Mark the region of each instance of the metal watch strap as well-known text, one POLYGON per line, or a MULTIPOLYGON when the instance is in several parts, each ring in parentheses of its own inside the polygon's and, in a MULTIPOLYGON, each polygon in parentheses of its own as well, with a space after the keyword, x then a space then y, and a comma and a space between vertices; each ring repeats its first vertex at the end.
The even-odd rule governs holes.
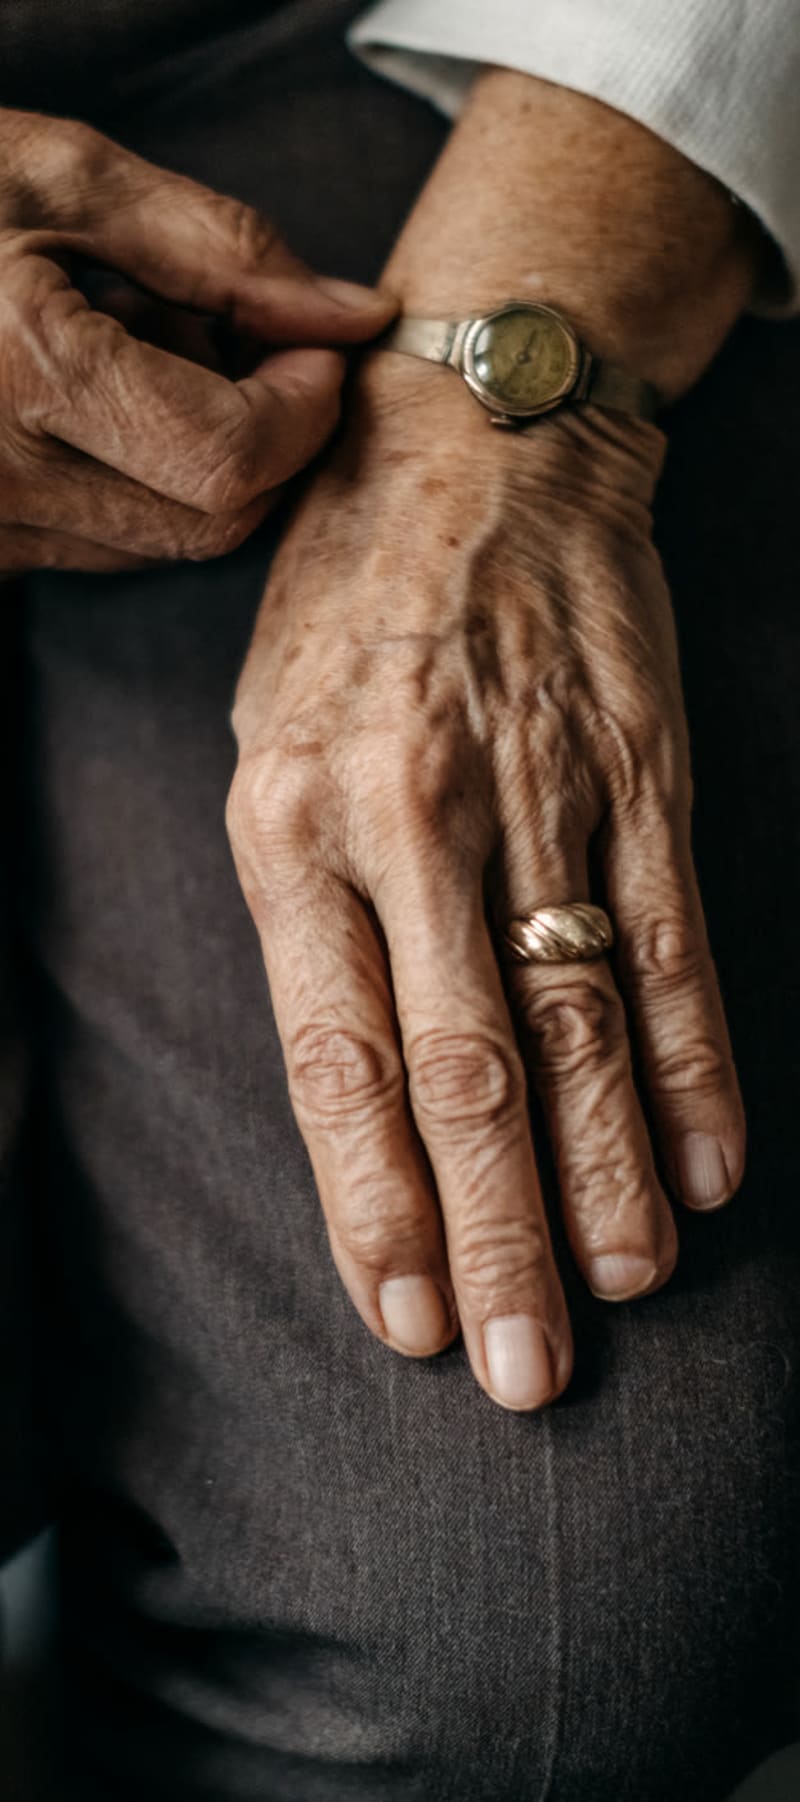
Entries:
MULTIPOLYGON (((585 349, 578 381, 567 399, 587 402, 648 418, 654 417, 659 405, 658 393, 650 384, 620 368, 595 357, 585 349)), ((472 320, 455 321, 406 317, 400 319, 377 343, 376 347, 450 366, 459 369, 461 347, 472 320)))
POLYGON ((622 369, 586 353, 586 366, 570 398, 588 402, 648 419, 653 419, 660 405, 660 397, 652 385, 622 369))
POLYGON ((463 335, 470 321, 459 322, 411 317, 403 317, 377 341, 377 348, 396 351, 402 354, 423 358, 442 364, 451 363, 455 344, 463 335))

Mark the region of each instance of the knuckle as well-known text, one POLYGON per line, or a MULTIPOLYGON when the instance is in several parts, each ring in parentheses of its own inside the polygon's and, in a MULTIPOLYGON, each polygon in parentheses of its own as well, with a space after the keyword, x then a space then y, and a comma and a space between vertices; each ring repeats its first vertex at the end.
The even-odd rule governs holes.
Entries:
POLYGON ((105 168, 113 147, 109 140, 93 127, 79 120, 62 119, 58 123, 57 140, 59 164, 63 169, 80 168, 95 174, 99 160, 105 168))
POLYGON ((701 943, 686 914, 676 911, 637 923, 626 935, 625 960, 631 975, 640 980, 668 989, 697 983, 701 976, 705 955, 705 942, 701 943))
POLYGON ((87 223, 98 209, 106 189, 109 171, 124 153, 100 132, 79 120, 40 118, 26 116, 17 148, 18 165, 16 182, 20 215, 27 228, 64 229, 87 223))
POLYGON ((625 713, 618 716, 607 710, 599 713, 592 725, 604 767, 608 792, 617 813, 637 818, 656 810, 667 817, 690 810, 692 794, 688 728, 680 710, 671 711, 665 719, 662 697, 652 695, 627 706, 625 713))
POLYGON ((37 440, 49 421, 73 410, 76 387, 81 378, 70 349, 69 327, 77 314, 89 313, 83 297, 71 286, 67 274, 38 256, 29 255, 19 259, 0 289, 0 382, 5 410, 10 409, 18 425, 37 440))
POLYGON ((254 529, 258 521, 251 510, 242 509, 228 514, 213 515, 210 523, 205 520, 195 531, 185 553, 189 561, 200 562, 226 555, 239 548, 254 529))
POLYGON ((452 1033, 436 1031, 423 1034, 408 1049, 409 1087, 413 1109, 419 1121, 429 1128, 469 1136, 477 1128, 498 1126, 519 1111, 525 1100, 525 1080, 521 1062, 515 1051, 486 1034, 452 1033))
POLYGON ((246 844, 252 823, 253 799, 253 783, 252 770, 250 764, 240 763, 235 772, 227 794, 225 813, 225 821, 228 838, 234 844, 246 844))
POLYGON ((715 1096, 730 1086, 731 1070, 726 1050, 715 1037, 710 1035, 693 1035, 670 1052, 661 1051, 650 1079, 650 1085, 655 1096, 674 1098, 679 1095, 694 1099, 715 1096))
POLYGON ((48 122, 48 126, 38 134, 35 149, 34 179, 39 193, 46 197, 49 224, 66 207, 72 215, 76 192, 85 189, 89 197, 106 172, 116 149, 101 133, 82 121, 62 119, 48 122))
POLYGON ((229 790, 226 811, 226 821, 231 844, 245 853, 257 854, 266 869, 274 856, 303 852, 313 843, 316 835, 317 800, 309 792, 307 783, 291 768, 268 750, 240 761, 229 790))
POLYGON ((605 1062, 626 1045, 626 1033, 624 1015, 619 999, 614 992, 595 982, 587 975, 572 983, 557 983, 528 993, 525 1003, 525 1018, 532 1038, 534 1063, 537 1074, 555 1080, 561 1080, 605 1062))
POLYGON ((520 1305, 519 1298, 523 1296, 532 1300, 548 1290, 550 1274, 549 1252, 543 1236, 532 1223, 515 1220, 503 1222, 495 1218, 487 1218, 469 1225, 459 1235, 454 1257, 454 1272, 460 1297, 476 1315, 488 1308, 494 1311, 513 1290, 514 1310, 520 1305))
POLYGON ((351 1030, 325 1024, 311 1023, 304 1026, 291 1038, 287 1050, 287 1072, 291 1099, 301 1123, 330 1130, 340 1126, 350 1126, 354 1119, 368 1114, 371 1119, 399 1101, 403 1085, 402 1065, 396 1049, 390 1042, 381 1043, 351 1030))
POLYGON ((120 322, 110 316, 81 309, 82 330, 74 336, 70 346, 70 372, 74 388, 80 383, 93 383, 96 388, 101 378, 106 388, 109 400, 117 398, 121 401, 123 414, 125 409, 123 380, 121 364, 128 351, 129 339, 124 327, 120 322), (118 393, 113 392, 118 383, 118 393))
POLYGON ((450 720, 443 730, 431 733, 427 739, 413 741, 406 746, 406 755, 400 759, 398 770, 398 802, 402 811, 417 819, 425 829, 434 831, 459 808, 463 797, 464 777, 461 737, 457 720, 450 720))
POLYGON ((620 1146, 619 1122, 610 1123, 595 1146, 579 1147, 562 1166, 568 1182, 570 1204, 575 1224, 579 1228, 582 1246, 587 1255, 607 1251, 611 1239, 624 1237, 631 1221, 649 1221, 652 1217, 655 1188, 654 1173, 630 1146, 620 1146))
POLYGON ((194 504, 211 515, 237 513, 255 497, 260 487, 260 458, 255 442, 243 431, 241 419, 237 424, 236 436, 232 439, 228 438, 212 451, 210 466, 200 481, 194 504))
POLYGON ((51 230, 74 224, 88 215, 110 166, 123 152, 100 132, 78 119, 52 118, 41 114, 21 112, 5 118, 3 128, 5 163, 0 179, 4 217, 30 230, 41 228, 51 230))
POLYGON ((259 835, 264 819, 269 817, 275 793, 272 760, 262 754, 240 760, 231 783, 227 801, 226 816, 229 834, 233 840, 244 842, 259 835))
POLYGON ((124 380, 121 364, 128 347, 127 335, 122 325, 111 317, 88 310, 80 298, 55 290, 42 305, 40 336, 47 348, 51 416, 43 411, 41 424, 55 424, 65 409, 73 411, 77 399, 85 389, 92 388, 96 394, 102 385, 105 400, 121 419, 125 417, 124 380), (80 315, 80 331, 71 330, 76 315, 80 315))
POLYGON ((231 197, 212 195, 209 202, 212 225, 216 224, 221 236, 225 238, 227 254, 233 254, 240 271, 257 271, 274 250, 278 241, 275 227, 252 207, 231 197))
POLYGON ((393 733, 390 783, 386 781, 385 768, 365 773, 365 782, 370 783, 383 815, 388 814, 401 835, 418 843, 446 841, 452 853, 468 859, 485 854, 493 829, 491 769, 486 758, 476 752, 450 695, 442 717, 424 716, 425 731, 407 730, 425 703, 430 677, 430 646, 411 672, 401 670, 395 689, 395 706, 409 725, 403 738, 393 733))
POLYGON ((339 1247, 366 1271, 382 1279, 390 1269, 409 1269, 424 1262, 419 1250, 425 1239, 423 1223, 418 1214, 408 1212, 407 1205, 398 1199, 396 1182, 380 1178, 374 1171, 369 1178, 359 1185, 356 1194, 349 1190, 347 1212, 335 1219, 334 1232, 339 1247))

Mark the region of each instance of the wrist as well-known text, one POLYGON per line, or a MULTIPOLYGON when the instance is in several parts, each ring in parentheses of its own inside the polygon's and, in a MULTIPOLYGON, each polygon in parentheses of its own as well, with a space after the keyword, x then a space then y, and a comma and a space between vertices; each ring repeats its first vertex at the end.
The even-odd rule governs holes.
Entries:
POLYGON ((527 515, 531 506, 546 506, 549 512, 588 506, 596 516, 633 506, 639 515, 650 510, 667 445, 662 430, 650 421, 586 404, 569 406, 535 420, 526 430, 499 431, 490 425, 488 415, 451 368, 371 348, 364 353, 353 375, 342 454, 345 468, 359 467, 359 486, 383 492, 386 482, 415 490, 419 507, 436 506, 446 492, 462 496, 465 510, 474 485, 492 490, 497 482, 513 507, 517 502, 527 515))
POLYGON ((459 292, 455 271, 447 284, 430 280, 430 271, 410 265, 401 273, 390 266, 384 276, 386 286, 400 299, 403 315, 458 320, 488 315, 511 299, 549 304, 566 318, 591 356, 609 363, 652 385, 664 406, 678 400, 699 379, 747 305, 752 289, 752 268, 747 247, 734 235, 719 244, 710 265, 688 270, 682 260, 650 259, 638 268, 621 258, 589 271, 581 259, 570 260, 561 248, 538 254, 535 268, 523 268, 510 243, 504 262, 480 273, 473 258, 464 270, 459 292))
POLYGON ((667 402, 678 398, 698 378, 751 298, 767 253, 767 241, 754 219, 717 182, 637 123, 586 97, 509 72, 491 72, 476 84, 475 99, 450 141, 388 264, 383 278, 408 314, 461 318, 491 311, 510 297, 545 301, 565 313, 590 351, 653 384, 667 402))

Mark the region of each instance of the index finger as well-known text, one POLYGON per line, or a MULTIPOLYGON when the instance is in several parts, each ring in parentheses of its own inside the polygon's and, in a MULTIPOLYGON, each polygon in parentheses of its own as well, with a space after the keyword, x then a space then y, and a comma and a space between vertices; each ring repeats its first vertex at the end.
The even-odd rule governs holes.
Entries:
POLYGON ((320 277, 288 249, 273 225, 250 206, 174 172, 153 165, 83 123, 6 111, 4 129, 24 176, 24 184, 43 223, 39 230, 26 233, 31 248, 45 255, 72 251, 112 267, 167 300, 225 316, 235 328, 272 343, 361 342, 387 325, 398 305, 392 298, 359 285, 320 277))
MULTIPOLYGON (((430 1175, 410 1118, 385 957, 363 903, 336 878, 316 878, 304 869, 297 892, 281 897, 271 884, 263 864, 247 877, 253 854, 244 849, 239 856, 240 872, 259 934, 286 1065, 292 1105, 310 1156, 337 1270, 356 1308, 371 1331, 408 1356, 431 1356, 452 1339, 457 1326, 441 1222, 430 1175)), ((238 804, 231 800, 231 823, 238 804)))
POLYGON ((93 311, 59 268, 28 258, 27 288, 39 287, 26 321, 26 349, 34 355, 17 359, 21 423, 75 447, 160 494, 209 513, 234 511, 299 471, 322 447, 337 421, 344 364, 337 352, 315 349, 288 351, 266 358, 250 376, 237 382, 129 336, 118 321, 93 311))

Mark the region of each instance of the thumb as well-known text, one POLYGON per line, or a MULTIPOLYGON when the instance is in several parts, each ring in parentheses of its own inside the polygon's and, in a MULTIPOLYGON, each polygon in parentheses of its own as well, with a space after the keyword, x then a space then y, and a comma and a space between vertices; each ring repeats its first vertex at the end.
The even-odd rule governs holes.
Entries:
POLYGON ((305 467, 323 447, 337 425, 340 411, 340 392, 345 369, 344 358, 331 350, 303 349, 281 352, 266 359, 253 374, 237 385, 249 400, 261 422, 260 441, 261 447, 258 487, 260 491, 277 486, 305 467))
MULTIPOLYGON (((61 180, 57 194, 42 193, 46 218, 57 218, 59 245, 101 261, 167 300, 227 317, 234 328, 274 343, 317 344, 362 342, 382 331, 399 308, 394 298, 359 285, 320 277, 290 252, 273 226, 255 209, 182 176, 158 168, 90 129, 69 125, 69 180, 61 180)), ((45 167, 52 170, 54 121, 46 121, 51 139, 45 167)))

